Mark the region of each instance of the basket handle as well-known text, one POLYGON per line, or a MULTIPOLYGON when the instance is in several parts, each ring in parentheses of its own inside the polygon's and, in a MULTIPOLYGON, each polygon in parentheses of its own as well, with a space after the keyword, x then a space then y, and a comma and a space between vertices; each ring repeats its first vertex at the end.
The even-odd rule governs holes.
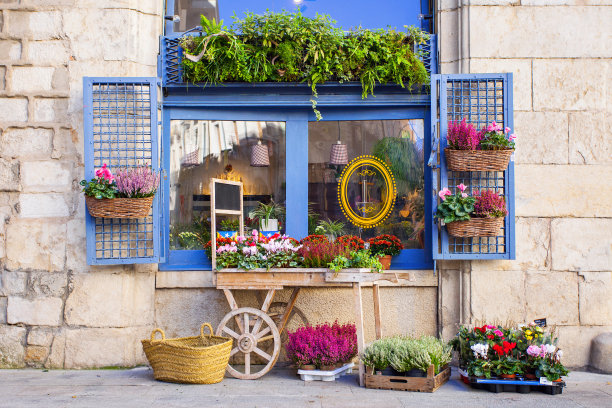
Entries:
POLYGON ((159 328, 157 328, 153 330, 151 334, 151 341, 164 341, 165 339, 165 334, 163 330, 159 328), (162 337, 160 340, 156 340, 155 337, 156 333, 160 333, 162 337))
POLYGON ((211 337, 213 334, 213 330, 212 326, 208 323, 204 323, 201 325, 200 332, 200 336, 203 337, 204 337, 204 328, 206 327, 208 328, 210 333, 208 336, 209 337, 211 337))

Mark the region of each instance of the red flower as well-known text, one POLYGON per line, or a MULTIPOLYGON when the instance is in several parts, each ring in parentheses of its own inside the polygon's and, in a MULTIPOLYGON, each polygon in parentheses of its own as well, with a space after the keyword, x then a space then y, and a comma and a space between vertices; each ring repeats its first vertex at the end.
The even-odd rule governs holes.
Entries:
POLYGON ((503 341, 503 348, 505 353, 508 354, 511 350, 515 348, 516 344, 515 342, 509 343, 511 342, 503 341))
POLYGON ((503 347, 497 344, 496 343, 493 347, 494 351, 500 356, 505 355, 503 347))
POLYGON ((487 335, 487 338, 490 339, 494 339, 495 335, 487 335))

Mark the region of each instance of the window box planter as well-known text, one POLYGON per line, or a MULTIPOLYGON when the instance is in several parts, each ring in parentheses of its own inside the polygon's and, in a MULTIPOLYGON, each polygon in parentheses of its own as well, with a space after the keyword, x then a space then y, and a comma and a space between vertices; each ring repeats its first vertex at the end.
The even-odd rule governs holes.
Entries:
POLYGON ((472 218, 466 221, 457 221, 446 224, 446 227, 449 235, 456 237, 491 237, 500 235, 500 230, 504 223, 505 217, 499 217, 497 218, 472 218))
POLYGON ((91 217, 106 218, 138 219, 147 217, 151 209, 154 196, 139 198, 124 198, 102 199, 97 199, 86 195, 86 204, 91 217))
POLYGON ((495 150, 459 150, 444 148, 448 171, 506 171, 511 157, 515 149, 495 150))

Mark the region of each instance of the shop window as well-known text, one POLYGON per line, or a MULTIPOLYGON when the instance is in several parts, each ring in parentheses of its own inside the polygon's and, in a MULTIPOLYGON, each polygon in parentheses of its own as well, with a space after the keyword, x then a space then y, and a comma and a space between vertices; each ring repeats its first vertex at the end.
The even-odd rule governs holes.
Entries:
MULTIPOLYGON (((210 197, 209 184, 211 177, 243 182, 244 194, 244 213, 246 218, 250 212, 256 208, 259 202, 268 203, 272 200, 279 204, 285 203, 285 122, 248 121, 171 120, 169 174, 170 182, 169 205, 169 250, 202 250, 202 241, 207 242, 210 238, 210 197), (261 166, 260 158, 253 156, 252 148, 257 145, 267 146, 267 166, 261 166)), ((257 227, 247 222, 246 227, 257 227)))
POLYGON ((309 122, 308 177, 310 214, 309 219, 309 233, 315 233, 317 225, 334 222, 343 224, 343 233, 359 236, 366 239, 382 234, 393 234, 401 239, 405 249, 425 249, 424 182, 424 121, 420 119, 400 120, 339 121, 309 122), (368 164, 373 157, 386 165, 382 167, 368 164), (355 170, 347 172, 352 162, 355 170), (341 177, 347 177, 346 183, 341 182, 341 177))

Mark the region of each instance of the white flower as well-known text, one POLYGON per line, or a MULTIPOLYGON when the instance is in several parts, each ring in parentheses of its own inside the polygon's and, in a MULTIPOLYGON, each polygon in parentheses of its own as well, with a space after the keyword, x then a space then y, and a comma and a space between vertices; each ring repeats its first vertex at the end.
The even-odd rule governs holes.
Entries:
POLYGON ((480 344, 480 343, 474 345, 470 347, 473 352, 474 352, 474 356, 478 358, 479 357, 486 358, 488 353, 489 345, 487 344, 480 344))
POLYGON ((562 358, 563 354, 563 351, 562 350, 558 350, 557 353, 557 355, 559 359, 562 358))

